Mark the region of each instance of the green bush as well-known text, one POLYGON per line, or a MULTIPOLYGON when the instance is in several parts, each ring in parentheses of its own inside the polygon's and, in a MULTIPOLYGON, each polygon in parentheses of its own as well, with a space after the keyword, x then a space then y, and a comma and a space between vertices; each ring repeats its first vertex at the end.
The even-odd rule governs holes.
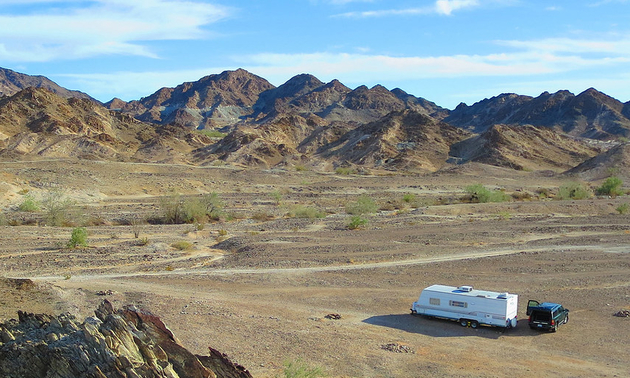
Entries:
POLYGON ((179 241, 172 244, 170 245, 174 248, 181 251, 187 250, 191 248, 192 248, 192 244, 186 241, 179 241))
POLYGON ((567 200, 571 199, 576 200, 586 199, 591 197, 591 193, 589 189, 582 184, 577 182, 572 182, 560 186, 558 193, 556 198, 562 200, 567 200))
POLYGON ((66 196, 62 191, 51 191, 44 196, 42 203, 45 212, 44 217, 45 221, 48 226, 63 226, 68 225, 72 216, 72 211, 75 205, 74 201, 66 196))
POLYGON ((615 196, 623 194, 623 192, 621 188, 623 184, 622 180, 615 176, 611 176, 606 179, 598 189, 597 187, 596 193, 599 195, 603 195, 615 197, 615 196))
POLYGON ((624 214, 628 213, 629 208, 630 210, 630 206, 628 203, 624 203, 620 205, 616 208, 616 211, 620 214, 624 214))
POLYGON ((409 193, 407 193, 403 195, 403 201, 407 203, 413 203, 417 201, 417 197, 413 194, 409 193))
POLYGON ((184 199, 178 193, 174 193, 160 198, 159 206, 162 216, 162 221, 167 224, 196 223, 200 224, 210 220, 219 220, 223 213, 223 204, 219 197, 216 193, 205 194, 199 197, 184 199))
POLYGON ((504 202, 509 200, 511 197, 502 191, 498 190, 492 191, 486 188, 481 184, 475 184, 465 188, 467 195, 467 199, 471 202, 479 203, 498 202, 504 202))
POLYGON ((373 199, 365 195, 360 197, 354 202, 346 204, 346 213, 353 215, 361 215, 366 214, 377 213, 378 207, 373 199))
POLYGON ((335 173, 339 175, 348 175, 355 174, 358 172, 354 169, 349 167, 339 167, 335 169, 335 173))
POLYGON ((164 223, 171 224, 178 224, 183 223, 184 215, 184 208, 183 201, 181 197, 182 196, 174 192, 166 196, 160 197, 159 202, 159 206, 162 216, 164 223))
POLYGON ((367 225, 369 222, 367 219, 359 215, 355 215, 351 217, 350 221, 347 225, 347 229, 353 230, 361 228, 367 225))
POLYGON ((70 248, 87 247, 88 243, 87 244, 88 234, 86 227, 77 227, 72 230, 71 238, 69 242, 67 243, 67 247, 70 248))
POLYGON ((319 218, 323 218, 327 215, 323 212, 322 212, 315 208, 299 205, 295 205, 289 213, 289 216, 297 218, 305 218, 312 219, 319 218))
POLYGON ((278 206, 281 204, 282 198, 283 196, 277 189, 270 194, 276 205, 278 206))
POLYGON ((327 376, 320 367, 311 367, 306 364, 300 360, 295 361, 288 361, 284 363, 283 378, 323 378, 327 376))
POLYGON ((32 195, 28 194, 24 196, 24 199, 17 208, 21 211, 28 212, 35 212, 40 210, 40 204, 32 195))

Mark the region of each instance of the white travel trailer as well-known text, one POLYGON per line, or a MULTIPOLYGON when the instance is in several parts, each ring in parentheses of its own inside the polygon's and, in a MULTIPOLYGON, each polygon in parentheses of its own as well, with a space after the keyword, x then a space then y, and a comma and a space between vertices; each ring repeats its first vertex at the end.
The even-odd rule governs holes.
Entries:
POLYGON ((414 302, 411 309, 412 314, 424 315, 431 318, 435 317, 449 319, 457 321, 464 327, 469 326, 476 329, 479 325, 485 325, 509 328, 517 326, 517 317, 518 295, 514 294, 477 290, 470 286, 455 287, 442 285, 433 285, 424 289, 421 293, 418 301, 414 302))

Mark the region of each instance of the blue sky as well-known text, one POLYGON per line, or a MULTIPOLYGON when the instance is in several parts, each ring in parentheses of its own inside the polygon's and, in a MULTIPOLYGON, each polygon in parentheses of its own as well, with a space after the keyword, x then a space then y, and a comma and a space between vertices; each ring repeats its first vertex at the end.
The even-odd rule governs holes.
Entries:
POLYGON ((630 0, 271 0, 91 0, 0 0, 0 66, 32 75, 45 75, 66 88, 81 90, 104 102, 116 96, 127 101, 147 96, 162 87, 170 87, 223 71, 244 68, 278 86, 299 73, 311 73, 326 82, 336 79, 350 87, 381 84, 390 89, 398 88, 451 109, 461 102, 471 103, 506 92, 536 96, 545 91, 569 90, 575 93, 593 87, 624 102, 630 101, 630 0))

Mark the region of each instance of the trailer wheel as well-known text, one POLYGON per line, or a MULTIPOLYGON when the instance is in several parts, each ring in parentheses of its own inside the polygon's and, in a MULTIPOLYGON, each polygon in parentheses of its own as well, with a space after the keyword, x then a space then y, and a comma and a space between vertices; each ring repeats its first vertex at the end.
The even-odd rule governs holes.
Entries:
POLYGON ((468 320, 466 319, 461 319, 460 318, 459 323, 462 327, 467 327, 468 325, 468 320))
POLYGON ((479 324, 478 322, 473 320, 473 321, 470 322, 470 324, 471 328, 475 329, 478 328, 479 324))

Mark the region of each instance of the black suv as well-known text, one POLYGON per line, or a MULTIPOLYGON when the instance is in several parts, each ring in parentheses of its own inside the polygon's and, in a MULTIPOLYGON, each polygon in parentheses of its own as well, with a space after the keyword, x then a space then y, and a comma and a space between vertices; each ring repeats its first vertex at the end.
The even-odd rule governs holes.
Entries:
POLYGON ((559 325, 567 323, 569 319, 569 310, 564 308, 561 304, 545 302, 543 303, 533 300, 529 300, 526 313, 529 317, 529 327, 533 329, 538 329, 549 330, 553 332, 557 331, 559 325))

